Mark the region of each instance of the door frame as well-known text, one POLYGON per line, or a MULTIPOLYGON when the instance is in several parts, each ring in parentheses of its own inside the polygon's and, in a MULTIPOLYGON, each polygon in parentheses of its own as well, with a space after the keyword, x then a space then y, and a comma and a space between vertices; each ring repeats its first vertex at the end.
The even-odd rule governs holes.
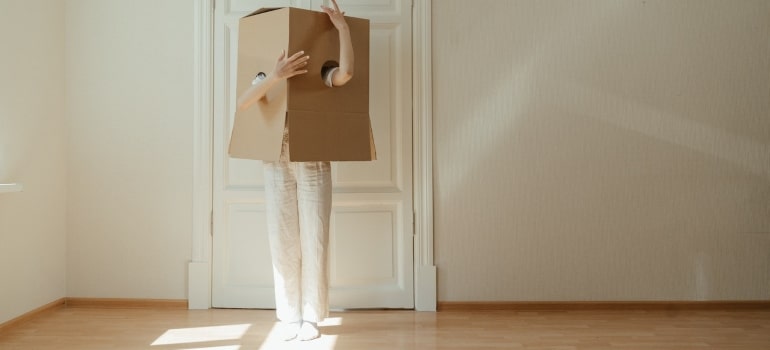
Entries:
MULTIPOLYGON (((188 269, 188 309, 211 309, 213 210, 213 94, 213 50, 214 10, 215 0, 194 0, 194 84, 193 147, 192 251, 188 269)), ((431 0, 412 0, 412 73, 413 95, 412 106, 413 138, 412 149, 413 155, 414 253, 414 308, 419 311, 436 311, 437 299, 437 287, 436 268, 434 264, 433 204, 432 97, 431 0)))

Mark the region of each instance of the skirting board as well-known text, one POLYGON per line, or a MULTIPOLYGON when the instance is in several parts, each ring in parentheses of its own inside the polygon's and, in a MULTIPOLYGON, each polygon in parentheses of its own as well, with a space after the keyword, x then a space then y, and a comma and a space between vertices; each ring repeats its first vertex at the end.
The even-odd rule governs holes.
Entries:
POLYGON ((62 298, 42 306, 1 324, 0 325, 0 333, 6 329, 25 322, 38 316, 57 309, 64 307, 66 302, 66 298, 62 298))
POLYGON ((121 309, 173 309, 184 310, 188 309, 188 300, 166 299, 128 299, 106 298, 65 298, 65 305, 69 308, 98 308, 121 309))
POLYGON ((438 311, 561 311, 590 310, 669 310, 674 311, 683 310, 766 310, 770 309, 770 300, 760 300, 756 301, 621 301, 615 302, 611 301, 583 302, 445 302, 438 302, 438 311))

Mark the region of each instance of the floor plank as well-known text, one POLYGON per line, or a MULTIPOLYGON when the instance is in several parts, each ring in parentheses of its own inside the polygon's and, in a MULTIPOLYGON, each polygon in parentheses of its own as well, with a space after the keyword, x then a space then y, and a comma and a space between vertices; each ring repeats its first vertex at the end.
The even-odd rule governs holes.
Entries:
POLYGON ((334 312, 322 326, 322 338, 308 342, 284 342, 276 338, 274 310, 141 310, 61 308, 0 332, 0 349, 78 350, 101 349, 193 349, 222 350, 263 349, 320 349, 324 350, 371 349, 642 349, 770 349, 770 310, 712 311, 628 311, 614 310, 594 311, 584 310, 562 311, 445 311, 436 313, 407 311, 360 311, 334 312))

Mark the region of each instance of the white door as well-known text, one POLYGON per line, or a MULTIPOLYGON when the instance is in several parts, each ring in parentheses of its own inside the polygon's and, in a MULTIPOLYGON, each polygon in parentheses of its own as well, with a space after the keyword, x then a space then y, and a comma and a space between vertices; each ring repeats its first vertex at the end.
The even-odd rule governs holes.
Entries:
MULTIPOLYGON (((414 308, 413 275, 412 133, 411 0, 338 0, 346 15, 371 19, 370 110, 378 160, 371 162, 333 162, 333 204, 330 238, 330 270, 331 282, 330 301, 332 309, 361 308, 414 308)), ((234 115, 237 56, 238 19, 258 8, 292 6, 319 11, 321 4, 329 5, 329 0, 216 0, 214 21, 214 105, 212 306, 227 308, 274 308, 272 270, 266 230, 263 181, 261 162, 228 158, 227 147, 234 115)))

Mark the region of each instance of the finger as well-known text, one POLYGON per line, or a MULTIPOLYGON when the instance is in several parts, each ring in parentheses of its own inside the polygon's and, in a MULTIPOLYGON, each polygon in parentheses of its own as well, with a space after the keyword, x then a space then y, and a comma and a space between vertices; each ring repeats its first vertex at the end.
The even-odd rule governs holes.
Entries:
POLYGON ((307 60, 298 60, 296 61, 290 62, 288 65, 288 67, 292 69, 296 69, 296 67, 303 66, 301 65, 307 64, 307 60))
POLYGON ((298 70, 293 72, 287 77, 293 77, 298 75, 305 74, 309 71, 306 70, 298 70))
POLYGON ((300 51, 294 54, 290 57, 287 59, 290 61, 296 60, 298 57, 304 54, 304 51, 300 51))
POLYGON ((300 64, 291 67, 290 70, 290 71, 294 72, 298 71, 307 70, 307 62, 300 64))
POLYGON ((337 0, 332 0, 332 3, 334 7, 335 11, 340 12, 339 6, 338 5, 336 1, 337 0))
POLYGON ((292 61, 288 61, 288 66, 291 67, 296 67, 303 64, 306 64, 309 59, 309 56, 305 56, 303 57, 302 57, 292 61))
POLYGON ((279 61, 285 58, 286 53, 285 50, 282 50, 280 56, 279 54, 278 61, 279 61))

